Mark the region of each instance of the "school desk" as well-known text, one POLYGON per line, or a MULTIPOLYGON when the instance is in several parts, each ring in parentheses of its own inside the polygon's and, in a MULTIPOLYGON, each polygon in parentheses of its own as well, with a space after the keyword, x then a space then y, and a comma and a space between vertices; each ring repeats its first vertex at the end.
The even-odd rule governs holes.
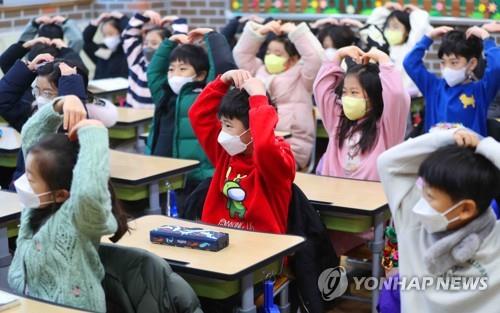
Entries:
POLYGON ((154 115, 154 109, 144 108, 145 109, 140 109, 121 107, 117 107, 118 115, 117 121, 116 125, 109 130, 110 138, 114 139, 125 140, 134 139, 138 140, 139 134, 145 131, 147 127, 146 126, 151 122, 154 115))
POLYGON ((91 80, 88 85, 88 89, 95 95, 102 97, 107 97, 114 94, 120 93, 124 93, 127 91, 129 84, 126 78, 119 77, 117 78, 111 78, 91 80))
MULTIPOLYGON (((320 212, 323 220, 328 229, 356 233, 362 232, 369 229, 373 226, 375 230, 374 239, 370 244, 372 252, 372 276, 376 277, 380 277, 381 273, 381 254, 384 244, 384 225, 389 213, 386 197, 381 183, 378 182, 310 175, 310 174, 297 173, 294 183, 301 189, 311 202, 320 212)), ((376 307, 378 299, 378 289, 372 292, 372 311, 376 313, 376 307)))
POLYGON ((254 301, 254 272, 256 276, 260 270, 269 265, 296 251, 305 239, 298 236, 282 235, 254 232, 225 228, 162 216, 149 215, 137 219, 130 222, 131 231, 123 236, 117 244, 123 246, 144 249, 168 261, 172 268, 180 274, 201 279, 206 279, 206 286, 213 279, 227 281, 240 281, 241 301, 241 307, 239 312, 256 312, 254 301), (218 252, 205 251, 193 249, 155 244, 150 242, 149 231, 163 225, 176 225, 188 227, 195 227, 229 233, 229 246, 218 252))
MULTIPOLYGON (((289 132, 283 131, 275 131, 275 136, 279 137, 283 137, 285 139, 291 138, 292 136, 293 135, 289 132)), ((140 133, 139 138, 142 140, 146 141, 149 135, 149 132, 145 132, 141 134, 140 133)))
POLYGON ((7 227, 8 223, 19 219, 21 211, 21 207, 16 193, 9 192, 0 190, 0 279, 6 278, 7 270, 7 266, 9 266, 11 261, 11 255, 9 249, 7 227))
POLYGON ((5 126, 0 126, 0 130, 2 134, 0 138, 0 166, 12 168, 16 166, 16 162, 18 153, 21 147, 21 136, 14 128, 5 126))
MULTIPOLYGON (((19 298, 19 304, 3 311, 0 312, 5 313, 69 313, 86 312, 76 309, 75 309, 60 305, 51 303, 43 300, 38 300, 31 298, 24 297, 19 295, 15 295, 19 298)), ((12 293, 5 291, 0 291, 0 297, 1 293, 8 294, 12 295, 12 293)))
POLYGON ((149 190, 149 196, 150 210, 155 211, 160 209, 159 197, 160 189, 159 182, 170 178, 182 176, 195 168, 199 165, 199 161, 193 160, 176 159, 146 155, 130 153, 114 150, 110 150, 110 175, 113 183, 124 186, 148 186, 149 190))

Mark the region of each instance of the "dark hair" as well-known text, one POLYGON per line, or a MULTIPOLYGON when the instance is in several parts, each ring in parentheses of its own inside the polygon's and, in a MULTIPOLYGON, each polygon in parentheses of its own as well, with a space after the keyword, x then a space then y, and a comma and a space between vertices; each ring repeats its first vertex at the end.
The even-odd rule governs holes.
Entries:
POLYGON ((411 30, 410 18, 410 14, 406 11, 394 10, 388 16, 384 25, 384 30, 386 29, 391 19, 395 19, 401 23, 405 28, 407 34, 406 38, 405 42, 406 41, 411 30))
POLYGON ((38 35, 41 37, 46 37, 50 39, 63 39, 64 35, 64 33, 63 29, 60 25, 54 24, 44 24, 39 27, 38 31, 38 35))
POLYGON ((178 46, 171 52, 170 59, 170 63, 177 61, 181 61, 192 66, 198 76, 202 72, 208 73, 209 69, 209 62, 208 55, 202 47, 196 45, 190 44, 184 44, 178 46))
MULTIPOLYGON (((37 156, 37 160, 40 176, 48 186, 50 190, 59 190, 63 189, 70 190, 73 178, 73 170, 77 162, 79 150, 79 144, 69 140, 67 135, 63 134, 51 134, 46 136, 31 148, 28 153, 37 156)), ((111 196, 112 212, 117 221, 118 228, 114 235, 110 240, 116 242, 128 231, 127 218, 118 199, 116 199, 114 191, 110 183, 108 181, 108 188, 111 196)), ((62 204, 54 204, 48 208, 41 210, 33 210, 29 220, 30 226, 36 233, 44 222, 60 208, 62 204)))
MULTIPOLYGON (((241 121, 246 129, 250 128, 249 121, 249 112, 250 108, 249 103, 249 95, 245 89, 232 88, 225 94, 221 101, 219 108, 218 114, 218 118, 225 117, 231 119, 235 118, 241 121)), ((271 99, 269 94, 266 94, 270 105, 277 109, 274 103, 271 99)))
POLYGON ((300 55, 294 44, 291 41, 286 35, 280 35, 278 36, 273 33, 270 33, 267 38, 266 46, 266 50, 267 50, 270 43, 274 41, 276 41, 283 44, 285 50, 291 58, 292 57, 296 56, 300 57, 300 55))
POLYGON ((358 146, 362 154, 363 153, 370 151, 376 143, 378 134, 377 123, 381 117, 383 112, 382 84, 379 75, 380 70, 377 64, 369 63, 364 65, 360 64, 355 64, 348 69, 344 78, 335 91, 338 96, 342 96, 345 78, 350 75, 356 75, 360 84, 366 93, 371 107, 366 116, 360 121, 351 121, 345 116, 342 109, 339 127, 337 129, 337 136, 339 148, 342 148, 345 140, 355 133, 361 130, 361 137, 358 146))
POLYGON ((438 51, 438 56, 440 59, 445 55, 454 55, 458 57, 461 56, 469 60, 474 57, 480 59, 482 54, 483 46, 481 39, 474 36, 470 36, 467 40, 465 33, 466 32, 454 30, 449 32, 443 37, 441 45, 438 51))
POLYGON ((89 80, 88 75, 88 71, 84 65, 79 62, 75 62, 74 60, 57 59, 52 62, 47 63, 37 68, 37 75, 42 76, 47 78, 49 82, 57 88, 59 80, 61 77, 61 72, 58 66, 62 63, 66 63, 69 67, 76 67, 77 72, 82 78, 84 83, 84 87, 87 92, 87 97, 90 102, 93 98, 92 94, 87 91, 88 84, 89 80))
POLYGON ((330 25, 321 29, 318 35, 318 39, 322 45, 326 37, 330 37, 333 43, 333 48, 338 49, 354 44, 356 42, 356 38, 354 33, 351 28, 347 26, 342 26, 330 25))
POLYGON ((419 174, 429 186, 441 190, 449 195, 454 202, 466 199, 470 199, 474 200, 480 213, 484 212, 489 206, 492 200, 500 195, 500 171, 492 162, 482 155, 475 153, 474 149, 453 145, 449 145, 441 148, 435 151, 428 156, 420 166, 419 170, 419 174))
POLYGON ((172 35, 171 31, 165 28, 159 26, 155 26, 144 30, 144 35, 146 35, 151 32, 155 32, 156 33, 164 40, 172 35))
POLYGON ((110 17, 103 19, 103 21, 101 22, 101 26, 102 28, 105 24, 109 24, 114 28, 121 34, 121 33, 123 30, 122 24, 120 20, 114 17, 110 17))
POLYGON ((30 50, 27 56, 28 60, 31 61, 37 56, 44 53, 47 53, 55 57, 59 54, 60 51, 53 45, 48 45, 41 43, 36 43, 30 50))

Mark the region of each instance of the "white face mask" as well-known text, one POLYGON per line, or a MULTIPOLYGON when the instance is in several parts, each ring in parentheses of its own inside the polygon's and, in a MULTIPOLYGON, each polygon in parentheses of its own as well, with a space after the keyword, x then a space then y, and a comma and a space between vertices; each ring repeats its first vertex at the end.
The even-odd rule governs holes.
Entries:
POLYGON ((465 81, 466 79, 467 66, 465 67, 457 70, 446 67, 443 68, 442 72, 442 76, 445 80, 448 85, 448 86, 453 87, 465 81))
POLYGON ((325 54, 326 60, 331 61, 333 60, 336 53, 337 53, 337 49, 333 48, 326 48, 325 50, 325 54))
POLYGON ((41 202, 39 197, 52 193, 50 191, 40 194, 36 194, 33 190, 27 178, 26 174, 21 175, 14 183, 15 188, 21 204, 24 208, 28 208, 37 209, 41 206, 47 204, 53 203, 54 201, 41 202))
POLYGON ((191 76, 193 77, 175 76, 170 77, 172 78, 168 78, 168 83, 173 92, 178 95, 183 86, 187 83, 193 82, 193 81, 196 76, 196 75, 191 76))
POLYGON ((121 43, 121 39, 119 35, 115 36, 105 37, 103 40, 104 45, 109 49, 113 51, 115 51, 120 44, 121 43))
POLYGON ((227 133, 222 130, 221 131, 218 137, 218 141, 221 146, 225 149, 228 154, 232 156, 236 155, 245 151, 248 145, 252 143, 252 141, 247 144, 243 143, 240 138, 242 136, 250 130, 247 130, 238 136, 235 136, 227 133))
POLYGON ((463 202, 461 201, 451 207, 444 212, 441 213, 432 208, 428 202, 422 197, 419 202, 413 207, 413 211, 418 217, 424 228, 430 233, 434 233, 444 231, 447 229, 448 225, 460 219, 460 215, 456 217, 451 220, 446 219, 447 214, 457 208, 463 202))
POLYGON ((48 104, 52 102, 54 100, 49 98, 48 98, 44 96, 39 96, 35 98, 35 104, 38 108, 39 109, 48 104))

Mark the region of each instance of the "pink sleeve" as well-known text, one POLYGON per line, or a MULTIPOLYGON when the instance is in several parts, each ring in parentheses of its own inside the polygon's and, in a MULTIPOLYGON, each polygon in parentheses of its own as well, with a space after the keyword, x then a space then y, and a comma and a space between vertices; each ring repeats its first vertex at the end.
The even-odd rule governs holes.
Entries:
POLYGON ((260 25, 250 21, 247 23, 241 36, 233 50, 233 56, 237 66, 241 69, 249 71, 253 75, 255 75, 257 71, 263 64, 262 60, 261 60, 256 56, 260 48, 266 37, 259 34, 257 31, 260 25))
POLYGON ((404 140, 408 114, 410 109, 410 98, 403 85, 402 73, 396 69, 395 65, 391 63, 380 65, 380 77, 383 91, 382 94, 384 105, 383 113, 381 119, 381 134, 387 143, 387 147, 390 147, 400 143, 404 140))
POLYGON ((290 33, 289 37, 295 46, 301 57, 302 66, 301 67, 301 78, 304 85, 310 93, 312 91, 313 83, 318 72, 321 66, 322 60, 324 57, 324 50, 317 38, 313 34, 305 23, 302 23, 297 26, 296 30, 290 33))
POLYGON ((343 79, 344 73, 340 66, 338 61, 326 61, 321 67, 314 83, 313 89, 315 100, 321 115, 323 123, 330 138, 335 134, 335 130, 340 120, 340 105, 336 103, 340 100, 335 92, 335 90, 343 79))

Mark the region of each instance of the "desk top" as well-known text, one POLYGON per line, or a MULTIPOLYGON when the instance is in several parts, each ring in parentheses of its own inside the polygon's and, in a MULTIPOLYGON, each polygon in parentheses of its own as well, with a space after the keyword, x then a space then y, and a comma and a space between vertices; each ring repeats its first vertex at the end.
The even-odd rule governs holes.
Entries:
POLYGON ((199 165, 199 161, 195 160, 189 160, 152 156, 125 152, 114 150, 110 150, 110 175, 113 181, 117 183, 121 183, 129 185, 142 185, 171 176, 178 175, 186 173, 195 168, 199 165))
POLYGON ((340 212, 363 215, 376 213, 387 205, 386 197, 381 183, 379 182, 357 180, 297 173, 294 182, 301 189, 311 202, 315 203, 324 208, 331 207, 340 212))
POLYGON ((0 191, 0 223, 10 221, 19 217, 20 216, 21 208, 19 200, 17 194, 12 192, 0 191))
POLYGON ((118 115, 117 124, 131 124, 143 122, 147 121, 152 119, 154 115, 154 109, 147 108, 141 109, 129 108, 121 107, 117 107, 118 115))
MULTIPOLYGON (((68 313, 85 312, 79 310, 66 307, 54 304, 51 304, 47 302, 26 298, 16 295, 19 299, 20 304, 3 311, 1 313, 43 313, 68 313)), ((0 291, 2 293, 11 294, 4 291, 0 291)))
POLYGON ((95 94, 99 94, 106 93, 123 91, 127 90, 129 85, 127 78, 118 77, 116 78, 111 78, 92 80, 88 83, 88 90, 95 94))
MULTIPOLYGON (((275 131, 275 136, 279 137, 283 137, 285 139, 293 137, 291 136, 293 135, 289 132, 285 131, 275 131)), ((149 132, 146 132, 139 135, 139 137, 140 139, 145 140, 148 138, 149 134, 149 132)))
POLYGON ((12 127, 0 126, 0 130, 2 131, 2 135, 0 138, 0 152, 7 153, 17 153, 21 147, 21 135, 13 128, 12 127))
POLYGON ((236 280, 281 258, 294 252, 300 244, 304 242, 304 238, 297 236, 271 234, 224 228, 158 215, 150 215, 142 217, 130 222, 131 232, 126 234, 117 244, 125 246, 145 249, 167 260, 177 270, 200 276, 228 280, 236 280), (229 246, 218 252, 205 251, 180 247, 176 247, 150 243, 149 231, 162 225, 178 225, 188 227, 195 227, 229 233, 229 246))

